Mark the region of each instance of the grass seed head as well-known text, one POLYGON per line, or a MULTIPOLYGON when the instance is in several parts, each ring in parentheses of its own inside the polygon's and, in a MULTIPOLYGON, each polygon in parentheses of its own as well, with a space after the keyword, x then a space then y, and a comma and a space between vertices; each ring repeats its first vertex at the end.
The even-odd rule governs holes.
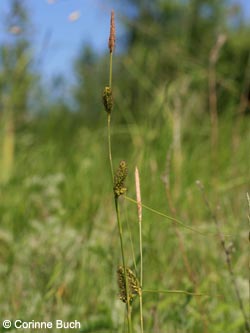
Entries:
POLYGON ((115 34, 115 17, 113 9, 111 13, 110 28, 110 32, 108 46, 111 54, 112 53, 113 53, 115 46, 115 39, 116 41, 115 34))
MULTIPOLYGON (((130 304, 131 304, 134 298, 135 297, 141 293, 141 288, 138 280, 135 274, 132 270, 127 267, 126 266, 126 271, 128 287, 128 300, 130 304)), ((125 282, 124 266, 120 266, 117 270, 117 274, 119 291, 119 297, 122 302, 127 303, 126 280, 125 282)))
POLYGON ((125 182, 128 172, 126 161, 122 160, 119 165, 114 177, 114 194, 117 198, 118 197, 126 192, 127 189, 125 185, 125 182))
POLYGON ((103 94, 103 102, 106 112, 110 114, 112 110, 113 106, 113 97, 111 88, 108 86, 107 85, 104 89, 103 94))

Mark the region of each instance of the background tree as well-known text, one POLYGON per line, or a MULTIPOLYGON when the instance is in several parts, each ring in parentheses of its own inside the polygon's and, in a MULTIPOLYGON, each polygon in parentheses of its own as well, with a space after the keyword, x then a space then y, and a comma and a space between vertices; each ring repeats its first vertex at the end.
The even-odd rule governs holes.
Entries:
POLYGON ((31 68, 30 34, 31 28, 28 16, 28 11, 24 1, 18 0, 11 0, 10 9, 5 21, 6 33, 11 35, 5 43, 0 48, 0 82, 1 124, 1 142, 2 146, 1 167, 1 177, 3 182, 7 181, 10 176, 14 158, 15 132, 17 128, 21 126, 28 111, 29 96, 31 91, 31 86, 33 79, 31 68))
POLYGON ((73 93, 75 102, 75 106, 76 110, 80 115, 85 124, 91 124, 95 126, 97 125, 97 121, 102 113, 101 102, 101 94, 102 86, 106 83, 103 83, 101 77, 105 77, 105 67, 108 71, 108 65, 109 64, 105 65, 102 59, 98 58, 90 46, 86 46, 84 45, 75 63, 74 70, 75 68, 76 83, 73 89, 73 93))

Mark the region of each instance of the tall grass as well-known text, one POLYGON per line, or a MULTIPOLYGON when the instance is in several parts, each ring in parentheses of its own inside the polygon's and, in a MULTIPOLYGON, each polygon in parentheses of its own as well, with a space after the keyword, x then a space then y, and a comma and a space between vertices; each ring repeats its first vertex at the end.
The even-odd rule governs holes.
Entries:
MULTIPOLYGON (((112 186, 107 179, 110 170, 103 147, 107 127, 91 130, 81 125, 73 132, 68 122, 63 127, 67 129, 69 145, 65 145, 61 135, 55 134, 59 121, 58 117, 52 118, 29 124, 22 133, 17 134, 16 164, 11 182, 0 189, 0 274, 2 282, 0 289, 0 318, 49 319, 58 317, 68 320, 79 319, 85 332, 96 326, 110 332, 122 331, 124 304, 119 299, 116 274, 117 267, 122 263, 113 198, 112 186), (20 301, 25 295, 25 301, 20 301)), ((206 310, 205 316, 209 332, 240 332, 244 329, 243 322, 224 260, 217 247, 217 232, 195 183, 196 178, 203 180, 209 200, 220 204, 219 215, 222 230, 228 243, 233 242, 235 249, 231 254, 234 271, 244 305, 248 307, 248 248, 247 235, 249 227, 246 217, 247 210, 245 196, 249 185, 248 172, 250 166, 248 158, 249 124, 245 121, 241 123, 241 144, 231 160, 232 152, 228 145, 233 125, 224 117, 220 122, 220 141, 218 155, 221 172, 216 184, 211 186, 210 159, 209 154, 210 144, 209 129, 194 125, 189 140, 183 142, 183 166, 182 191, 179 198, 173 197, 176 210, 176 219, 192 229, 200 231, 205 237, 177 224, 185 245, 191 269, 196 271, 200 286, 197 291, 211 296, 198 298, 206 310), (197 142, 202 141, 202 148, 197 142)), ((132 142, 128 137, 122 150, 129 167, 126 183, 128 190, 125 200, 120 197, 120 203, 122 222, 127 220, 131 231, 133 243, 139 245, 136 194, 134 188, 133 167, 137 164, 140 171, 143 218, 142 227, 143 247, 143 309, 144 331, 160 332, 177 331, 203 332, 203 326, 197 298, 189 294, 149 293, 144 290, 181 290, 194 293, 194 289, 188 278, 176 235, 174 221, 167 218, 171 213, 161 176, 165 173, 166 151, 162 145, 169 125, 164 123, 158 136, 153 142, 147 137, 148 131, 138 123, 139 132, 131 125, 130 130, 135 136, 143 134, 151 144, 138 147, 139 137, 132 142), (143 160, 137 159, 141 153, 143 160)), ((113 149, 117 156, 121 150, 121 139, 128 128, 124 126, 113 126, 113 149)), ((140 321, 139 300, 134 299, 132 316, 134 331, 138 331, 140 321)), ((123 236, 128 266, 132 262, 129 249, 128 234, 124 223, 123 236)), ((139 247, 135 246, 135 259, 139 262, 139 247)), ((72 114, 72 123, 80 124, 72 114)), ((175 181, 170 171, 170 181, 175 181)))
MULTIPOLYGON (((166 155, 172 142, 170 114, 168 109, 157 109, 159 95, 152 93, 152 105, 145 106, 145 121, 136 122, 120 89, 116 86, 116 110, 123 114, 123 123, 112 125, 112 148, 115 168, 119 166, 119 160, 125 159, 129 167, 125 186, 128 190, 125 197, 118 198, 126 264, 122 263, 114 201, 113 184, 106 180, 111 168, 106 161, 103 142, 107 137, 107 125, 90 130, 83 125, 75 114, 63 115, 53 114, 45 118, 33 119, 20 131, 16 133, 16 148, 15 163, 11 180, 0 187, 0 276, 2 282, 0 288, 0 319, 51 320, 58 318, 66 320, 78 320, 82 322, 82 332, 100 331, 123 332, 124 303, 119 300, 116 272, 120 266, 131 266, 132 259, 127 228, 123 222, 127 220, 135 250, 135 260, 138 265, 143 252, 143 276, 142 282, 143 312, 144 332, 204 332, 202 306, 206 310, 204 315, 208 332, 229 332, 240 333, 246 331, 243 317, 239 307, 224 258, 218 251, 217 230, 195 184, 196 179, 201 179, 205 186, 208 199, 220 207, 216 209, 226 241, 232 244, 231 259, 240 296, 246 310, 249 302, 248 235, 249 225, 246 219, 246 204, 245 195, 249 187, 249 157, 250 127, 246 117, 238 120, 238 148, 234 152, 231 148, 234 119, 230 114, 219 115, 217 157, 219 172, 214 180, 213 168, 210 154, 211 144, 209 114, 193 115, 190 107, 182 122, 182 144, 181 183, 175 187, 176 175, 171 167, 169 173, 171 196, 175 212, 172 212, 170 199, 166 200, 166 188, 162 181, 165 170, 166 155), (134 188, 133 170, 137 164, 140 171, 143 218, 140 235, 136 213, 139 201, 134 188), (195 289, 189 278, 175 228, 179 230, 191 271, 195 272, 200 287, 195 289)), ((140 300, 133 297, 131 327, 136 332, 141 330, 140 300)), ((181 88, 176 81, 175 92, 181 88)), ((130 274, 126 269, 121 275, 130 274)), ((125 300, 129 297, 126 289, 125 300)), ((186 93, 190 98, 190 90, 186 93)))
MULTIPOLYGON (((112 11, 111 15, 109 45, 110 55, 109 86, 105 87, 103 94, 103 101, 105 109, 107 113, 108 145, 108 151, 111 173, 113 181, 113 190, 117 223, 118 227, 121 251, 122 265, 118 270, 118 285, 120 289, 120 299, 126 304, 127 324, 127 332, 132 333, 133 327, 131 318, 133 294, 138 294, 140 299, 140 322, 141 332, 143 332, 143 318, 142 295, 143 291, 149 293, 182 294, 196 296, 209 296, 204 293, 199 293, 197 289, 198 285, 196 276, 192 269, 187 256, 182 235, 178 229, 178 224, 198 234, 205 236, 209 234, 216 235, 212 232, 203 233, 197 229, 190 227, 175 217, 169 216, 154 209, 142 204, 138 169, 136 168, 135 176, 136 192, 136 200, 126 197, 128 200, 137 204, 139 225, 139 242, 140 264, 140 285, 135 275, 127 266, 127 260, 125 251, 123 230, 121 220, 119 202, 119 197, 126 193, 127 189, 125 185, 125 181, 127 176, 127 166, 125 161, 121 161, 118 168, 115 173, 113 167, 111 141, 111 115, 113 107, 112 80, 112 71, 113 53, 115 45, 115 31, 114 12, 112 11), (194 288, 194 292, 182 290, 142 289, 143 275, 143 259, 142 236, 142 207, 143 207, 174 222, 176 235, 179 241, 179 248, 190 280, 194 288)), ((245 329, 249 332, 249 325, 248 320, 232 268, 230 256, 226 247, 223 233, 219 230, 219 226, 216 218, 212 215, 219 234, 222 246, 226 256, 229 273, 234 287, 245 324, 245 329)), ((167 197, 173 214, 176 215, 176 210, 174 206, 169 187, 169 172, 165 176, 167 197)), ((217 146, 218 136, 218 122, 212 121, 212 130, 211 134, 213 145, 217 146)), ((208 320, 205 315, 204 307, 201 302, 198 302, 200 313, 203 323, 203 329, 206 333, 208 329, 208 320)), ((212 102, 211 111, 211 119, 217 119, 217 113, 216 104, 212 102)), ((177 135, 179 144, 174 146, 174 151, 178 151, 181 155, 180 142, 180 126, 178 126, 178 131, 177 135)), ((177 174, 181 175, 181 165, 178 163, 177 174)), ((180 119, 180 106, 177 106, 178 112, 178 119, 180 119)), ((212 71, 214 76, 216 71, 213 65, 212 71)), ((215 94, 214 87, 210 94, 215 94)), ((175 134, 172 141, 175 142, 175 134)), ((181 191, 179 185, 177 190, 181 191)), ((207 200, 204 202, 209 206, 207 200)), ((211 158, 214 160, 214 153, 211 158)), ((173 129, 177 128, 173 124, 173 129)))
POLYGON ((126 304, 127 322, 128 328, 128 332, 132 333, 131 310, 131 300, 129 292, 129 287, 127 269, 124 246, 123 233, 121 220, 120 213, 119 201, 119 197, 126 192, 125 181, 127 174, 127 167, 125 161, 121 161, 118 169, 114 175, 112 156, 111 139, 111 133, 110 129, 111 125, 111 114, 113 107, 112 84, 112 64, 113 54, 115 46, 115 25, 114 10, 111 14, 110 27, 110 33, 108 46, 109 46, 110 55, 109 86, 104 88, 103 96, 103 100, 107 115, 108 141, 108 150, 110 165, 111 173, 113 181, 113 191, 115 207, 120 242, 122 262, 123 268, 119 271, 118 269, 118 277, 121 281, 120 285, 120 289, 125 289, 121 293, 123 300, 126 304), (123 279, 123 273, 124 275, 124 282, 123 279))

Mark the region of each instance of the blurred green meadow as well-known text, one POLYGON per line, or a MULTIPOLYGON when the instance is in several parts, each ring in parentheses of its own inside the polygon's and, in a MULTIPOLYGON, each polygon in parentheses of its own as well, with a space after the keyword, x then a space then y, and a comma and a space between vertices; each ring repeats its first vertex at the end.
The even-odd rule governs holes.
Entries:
MULTIPOLYGON (((113 56, 113 83, 114 105, 111 128, 113 161, 116 170, 121 159, 128 163, 127 196, 135 200, 134 170, 137 165, 140 173, 142 202, 153 209, 177 219, 200 233, 189 230, 158 214, 143 208, 142 226, 144 283, 143 290, 182 290, 192 293, 204 293, 205 297, 182 294, 143 293, 144 332, 184 333, 236 333, 247 332, 242 314, 213 219, 196 181, 202 182, 213 213, 217 216, 230 256, 238 290, 247 314, 249 316, 249 247, 248 234, 250 227, 247 192, 250 196, 250 160, 249 156, 250 136, 250 52, 249 25, 243 20, 238 8, 232 7, 226 2, 196 0, 188 2, 176 1, 135 2, 138 16, 134 19, 123 18, 127 33, 125 51, 113 56)), ((75 64, 76 83, 70 88, 72 103, 64 98, 59 80, 54 82, 52 93, 43 85, 38 72, 32 72, 29 39, 21 33, 13 37, 14 42, 1 45, 0 66, 0 171, 1 175, 0 196, 0 324, 3 319, 31 321, 79 320, 82 325, 81 332, 124 332, 124 305, 119 299, 116 270, 121 263, 121 257, 108 156, 107 131, 107 117, 102 104, 102 91, 108 82, 109 54, 98 56, 88 47, 84 47, 75 64)), ((119 198, 128 265, 139 273, 139 244, 137 206, 125 197, 119 198)), ((13 0, 10 15, 15 16, 20 27, 30 24, 22 14, 25 8, 21 1, 13 0)), ((132 316, 134 332, 140 332, 139 319, 139 301, 134 299, 132 316)))

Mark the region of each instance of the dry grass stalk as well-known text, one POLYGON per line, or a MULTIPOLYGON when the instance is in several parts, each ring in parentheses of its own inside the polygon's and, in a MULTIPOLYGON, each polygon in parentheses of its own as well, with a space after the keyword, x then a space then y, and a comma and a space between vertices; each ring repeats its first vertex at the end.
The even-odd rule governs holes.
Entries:
POLYGON ((137 166, 135 169, 135 178, 136 194, 137 204, 138 214, 138 218, 140 224, 142 221, 142 203, 141 198, 140 183, 139 172, 137 166))
POLYGON ((248 276, 249 280, 249 323, 250 321, 250 198, 249 193, 247 193, 248 209, 248 218, 249 224, 248 239, 249 243, 248 260, 248 268, 249 278, 248 276))
MULTIPOLYGON (((139 237, 140 257, 140 283, 142 289, 143 281, 143 259, 142 240, 142 203, 141 198, 140 181, 139 172, 137 166, 135 169, 135 178, 136 194, 137 208, 138 212, 139 230, 139 237)), ((142 296, 142 292, 139 293, 140 301, 140 317, 141 333, 145 332, 144 331, 143 324, 143 307, 142 296)))

